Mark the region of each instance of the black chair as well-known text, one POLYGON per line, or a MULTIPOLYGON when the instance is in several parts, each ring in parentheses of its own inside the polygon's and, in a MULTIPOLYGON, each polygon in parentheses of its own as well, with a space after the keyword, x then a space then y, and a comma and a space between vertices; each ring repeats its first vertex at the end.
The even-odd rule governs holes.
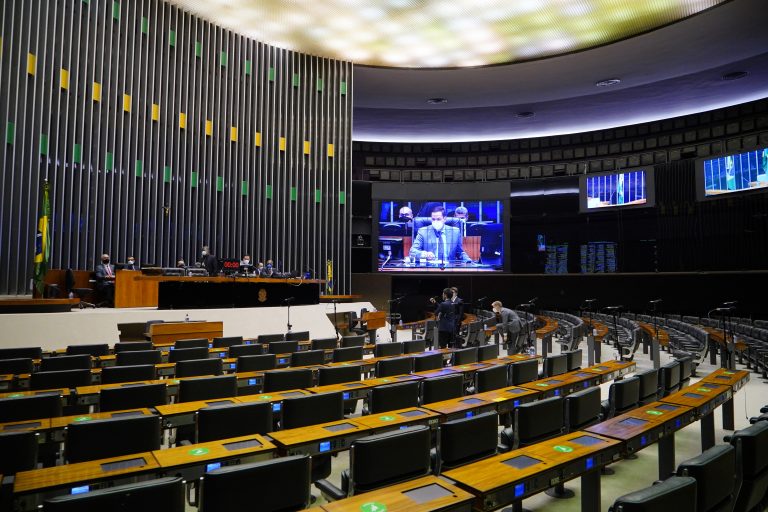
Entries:
POLYGON ((251 403, 224 405, 202 408, 197 411, 196 426, 197 430, 195 442, 199 443, 254 434, 267 434, 273 430, 273 416, 272 403, 251 403))
POLYGON ((116 354, 123 352, 132 351, 148 351, 154 349, 153 345, 151 341, 127 341, 125 342, 121 342, 115 343, 113 351, 116 354))
POLYGON ((101 511, 124 512, 140 510, 156 510, 166 512, 185 512, 185 485, 182 477, 151 479, 143 482, 126 484, 79 494, 59 496, 45 500, 44 505, 45 512, 64 512, 101 511))
POLYGON ((580 369, 582 364, 583 353, 582 349, 575 349, 577 350, 568 351, 563 354, 567 354, 567 370, 568 372, 580 369))
POLYGON ((294 429, 322 423, 326 423, 343 419, 343 396, 341 392, 323 393, 285 399, 282 403, 282 417, 280 423, 282 429, 294 429))
POLYGON ((354 335, 352 336, 343 336, 341 340, 341 348, 354 347, 363 347, 366 343, 367 335, 354 335))
POLYGON ((416 339, 403 342, 403 354, 412 354, 424 352, 426 349, 426 341, 423 339, 416 339))
POLYGON ((440 353, 435 353, 413 357, 414 367, 414 372, 420 372, 432 370, 438 370, 444 368, 443 359, 443 355, 440 353))
POLYGON ((403 354, 404 348, 403 343, 377 343, 374 348, 374 357, 386 357, 399 356, 403 354))
POLYGON ((494 412, 490 412, 471 417, 458 419, 442 423, 439 428, 439 448, 436 452, 435 474, 439 474, 443 471, 486 458, 496 454, 497 450, 498 415, 494 412))
POLYGON ((369 399, 369 403, 364 407, 363 414, 373 414, 412 407, 417 407, 419 404, 419 381, 411 381, 394 384, 372 387, 369 399))
POLYGON ((413 371, 413 357, 397 357, 399 358, 383 359, 376 362, 375 371, 376 377, 385 377, 408 374, 413 371))
POLYGON ((201 511, 210 512, 230 512, 236 510, 256 510, 270 512, 302 510, 310 505, 311 459, 306 454, 279 458, 263 462, 236 465, 213 470, 204 474, 201 498, 201 511))
POLYGON ((88 344, 86 345, 69 345, 66 350, 66 355, 87 355, 95 357, 98 356, 104 356, 109 354, 109 344, 88 344))
POLYGON ((155 365, 134 365, 132 366, 114 366, 102 368, 101 379, 101 384, 108 384, 152 380, 157 379, 155 365))
POLYGON ((717 445, 707 450, 698 456, 683 462, 678 466, 677 476, 692 477, 697 481, 697 491, 696 508, 697 512, 723 512, 731 510, 741 483, 737 475, 736 466, 736 449, 730 445, 717 445))
POLYGON ((342 499, 348 495, 359 494, 430 474, 431 431, 427 426, 415 426, 400 430, 361 438, 353 442, 350 451, 350 470, 342 472, 340 489, 326 480, 317 481, 316 486, 331 499, 342 499))
POLYGON ((640 397, 639 406, 644 405, 656 401, 658 397, 659 388, 658 387, 658 369, 651 369, 636 373, 633 375, 638 378, 640 382, 640 388, 639 393, 640 397))
POLYGON ((184 402, 233 397, 237 395, 237 379, 235 375, 224 375, 220 376, 188 379, 183 379, 179 381, 179 389, 178 402, 184 402))
POLYGON ((509 365, 509 384, 515 386, 533 381, 538 379, 538 362, 535 360, 522 361, 509 365))
POLYGON ((81 287, 74 287, 71 291, 80 301, 78 305, 81 310, 87 307, 93 308, 97 307, 95 303, 90 301, 95 301, 95 291, 93 288, 81 287))
POLYGON ((661 511, 696 512, 696 502, 697 484, 695 479, 688 477, 681 477, 673 476, 656 485, 619 497, 609 509, 609 512, 654 512, 661 511))
POLYGON ((562 434, 564 430, 564 410, 562 397, 553 397, 522 405, 514 409, 513 416, 513 427, 505 428, 500 435, 500 450, 507 451, 530 445, 562 434))
POLYGON ((338 348, 338 342, 337 338, 333 337, 334 338, 325 338, 315 339, 311 340, 310 346, 311 350, 330 350, 338 348))
POLYGON ((243 345, 243 336, 230 336, 228 337, 217 337, 213 338, 212 343, 212 348, 228 348, 234 345, 243 345))
POLYGON ((50 357, 41 359, 39 371, 43 372, 69 370, 88 369, 92 368, 91 356, 86 354, 80 355, 64 356, 50 357))
POLYGON ((293 370, 284 370, 268 371, 264 373, 264 381, 263 390, 265 393, 297 389, 309 388, 313 386, 313 374, 311 369, 297 369, 293 370))
POLYGON ((692 374, 693 370, 693 359, 691 356, 681 357, 682 358, 677 359, 680 363, 680 388, 688 386, 690 382, 690 378, 692 374))
POLYGON ((361 365, 347 365, 349 366, 325 367, 318 368, 318 386, 337 384, 352 382, 357 382, 361 380, 361 365))
POLYGON ((32 373, 34 365, 32 358, 15 358, 13 359, 8 359, 0 360, 0 375, 13 375, 28 374, 32 373))
POLYGON ((286 354, 290 353, 297 352, 299 348, 299 344, 298 341, 275 341, 268 344, 268 353, 275 354, 286 354))
POLYGON ((451 360, 451 366, 458 366, 477 362, 478 358, 478 351, 477 347, 471 347, 465 349, 457 350, 452 353, 451 360))
POLYGON ((565 353, 559 355, 555 355, 544 358, 542 372, 540 376, 541 378, 550 377, 563 374, 568 371, 568 357, 565 353))
POLYGON ((259 344, 239 344, 230 346, 228 350, 228 357, 232 358, 236 358, 241 356, 262 355, 263 353, 263 345, 259 344))
POLYGON ((71 423, 67 426, 65 449, 67 463, 73 463, 104 458, 116 457, 136 453, 156 450, 160 449, 161 429, 161 417, 154 415, 144 415, 121 418, 86 421, 71 423))
POLYGON ((154 407, 160 405, 166 405, 168 402, 167 385, 163 383, 149 384, 131 386, 100 389, 99 410, 102 412, 154 407))
POLYGON ((260 344, 269 344, 274 342, 285 341, 285 335, 281 333, 276 334, 265 334, 257 336, 257 342, 260 344))
POLYGON ((202 348, 209 349, 210 341, 206 338, 191 338, 189 339, 179 339, 174 342, 174 350, 185 349, 198 348, 202 348))
POLYGON ((117 366, 129 366, 151 364, 151 365, 160 364, 162 361, 162 352, 159 350, 140 350, 136 351, 122 351, 117 353, 115 361, 117 366))
POLYGON ((663 365, 659 370, 659 398, 663 398, 679 390, 680 386, 681 368, 679 361, 675 360, 663 365))
POLYGON ((363 352, 364 350, 362 346, 352 346, 350 347, 337 348, 333 350, 332 359, 334 363, 338 362, 359 361, 363 359, 363 352))
POLYGON ((200 359, 196 360, 186 360, 176 363, 175 372, 176 378, 212 375, 217 376, 223 374, 223 365, 221 359, 200 359))
POLYGON ((726 441, 737 448, 737 471, 741 472, 742 483, 733 510, 735 512, 746 512, 756 509, 764 500, 768 491, 768 422, 760 421, 727 437, 726 441))
POLYGON ((16 432, 0 433, 0 451, 3 455, 0 459, 0 474, 4 476, 11 476, 18 472, 35 469, 37 462, 39 442, 39 434, 31 431, 25 432, 16 432))
POLYGON ((635 408, 639 405, 640 397, 640 380, 636 377, 632 377, 620 381, 616 381, 611 384, 609 390, 609 398, 602 403, 602 414, 605 419, 609 419, 635 408))
POLYGON ((62 388, 74 388, 91 384, 91 371, 86 369, 79 369, 75 370, 47 371, 33 372, 30 377, 30 388, 33 390, 40 390, 62 388))
POLYGON ((499 357, 499 344, 488 344, 486 345, 482 345, 478 347, 478 361, 488 361, 499 357))
POLYGON ((298 367, 314 365, 322 365, 325 361, 325 354, 324 350, 309 350, 305 351, 295 352, 291 354, 290 365, 292 367, 298 367))
POLYGON ((441 377, 431 378, 421 381, 421 398, 420 403, 423 405, 442 401, 460 397, 464 395, 464 379, 462 374, 457 373, 441 377))
POLYGON ((256 371, 271 370, 276 368, 276 354, 264 354, 262 355, 242 355, 237 358, 237 372, 256 371))
POLYGON ((508 369, 506 365, 494 366, 487 368, 480 369, 475 372, 475 392, 480 393, 502 388, 508 386, 508 369))
POLYGON ((285 341, 306 341, 310 340, 310 331, 298 331, 296 332, 289 332, 285 334, 285 341))
POLYGON ((36 419, 42 419, 62 416, 62 397, 58 394, 51 394, 33 395, 23 396, 15 398, 0 398, 0 423, 15 422, 36 419))
POLYGON ((38 347, 19 347, 15 348, 0 348, 0 360, 5 359, 12 359, 23 358, 38 359, 42 359, 42 348, 38 347))
POLYGON ((201 347, 197 348, 174 349, 168 352, 168 363, 177 363, 181 361, 203 359, 207 359, 209 356, 209 351, 207 347, 203 348, 201 347))

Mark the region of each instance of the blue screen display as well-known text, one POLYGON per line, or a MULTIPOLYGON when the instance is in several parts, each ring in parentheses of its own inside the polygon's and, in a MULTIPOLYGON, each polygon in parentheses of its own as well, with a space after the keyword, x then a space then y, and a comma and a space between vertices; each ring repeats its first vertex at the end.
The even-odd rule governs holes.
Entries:
POLYGON ((705 196, 711 196, 753 189, 760 187, 768 187, 768 147, 757 150, 710 159, 704 161, 704 180, 705 196))
POLYGON ((587 210, 611 207, 647 204, 646 185, 646 172, 642 170, 628 172, 586 177, 587 210))
POLYGON ((324 441, 326 442, 321 442, 319 445, 319 451, 320 453, 327 452, 331 450, 331 442, 329 441, 324 441))
POLYGON ((211 463, 206 465, 206 471, 211 471, 217 469, 218 469, 221 467, 221 463, 219 462, 215 462, 217 463, 211 463))
POLYGON ((273 412, 279 412, 281 409, 281 403, 277 402, 279 403, 274 403, 272 407, 273 408, 273 412))
POLYGON ((81 494, 89 492, 90 488, 88 485, 84 485, 86 486, 81 486, 72 488, 70 492, 72 495, 81 494))

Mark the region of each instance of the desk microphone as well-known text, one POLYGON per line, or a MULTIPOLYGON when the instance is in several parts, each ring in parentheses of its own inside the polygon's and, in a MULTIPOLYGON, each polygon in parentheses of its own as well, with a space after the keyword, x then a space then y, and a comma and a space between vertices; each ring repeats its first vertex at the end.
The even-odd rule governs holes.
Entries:
POLYGON ((737 305, 738 303, 738 301, 730 301, 728 302, 724 302, 722 305, 722 306, 727 307, 733 307, 737 305))
POLYGON ((649 301, 649 304, 658 304, 663 302, 663 299, 657 299, 649 301))
POLYGON ((391 249, 388 253, 387 257, 383 264, 381 265, 380 270, 383 270, 388 262, 390 261, 392 253, 391 249))
POLYGON ((290 297, 285 299, 284 299, 283 303, 289 305, 293 303, 295 299, 295 297, 290 297))

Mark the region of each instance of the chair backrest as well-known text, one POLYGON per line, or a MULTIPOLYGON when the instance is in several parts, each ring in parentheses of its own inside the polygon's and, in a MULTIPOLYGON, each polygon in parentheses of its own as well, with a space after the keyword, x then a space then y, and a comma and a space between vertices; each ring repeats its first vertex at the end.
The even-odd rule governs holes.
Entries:
POLYGON ((397 357, 399 358, 383 359, 376 362, 375 373, 376 377, 384 377, 407 374, 413 372, 413 357, 397 357))
POLYGON ((281 333, 274 334, 263 334, 258 336, 257 339, 258 343, 263 344, 267 344, 275 342, 284 341, 285 339, 285 335, 281 333))
POLYGON ((431 370, 437 370, 443 368, 443 355, 440 353, 434 353, 432 354, 422 355, 413 357, 414 365, 414 371, 419 372, 431 370))
POLYGON ((499 356, 499 344, 488 344, 486 345, 481 345, 478 349, 478 361, 486 361, 500 357, 499 356))
POLYGON ((693 359, 690 355, 677 360, 680 362, 680 378, 681 388, 689 384, 690 378, 692 374, 693 363, 693 359))
POLYGON ((364 350, 362 346, 352 346, 348 347, 337 348, 333 350, 332 361, 337 362, 358 361, 363 359, 363 350, 364 350))
POLYGON ((162 360, 162 352, 159 350, 139 350, 137 351, 122 351, 117 353, 115 361, 117 366, 129 365, 156 364, 160 364, 162 360))
POLYGON ((48 499, 44 503, 45 512, 80 512, 86 510, 108 510, 112 511, 147 510, 161 510, 165 512, 185 512, 185 483, 182 477, 171 478, 167 477, 91 491, 86 493, 60 496, 48 499))
POLYGON ((499 417, 497 413, 491 412, 471 417, 444 422, 440 425, 439 432, 440 441, 439 446, 439 454, 440 466, 438 472, 482 459, 495 454, 497 450, 499 417))
POLYGON ((236 396, 237 392, 237 381, 235 375, 224 375, 220 376, 185 379, 180 380, 178 402, 184 402, 232 397, 236 396))
POLYGON ((601 421, 601 393, 599 387, 592 387, 569 395, 564 398, 564 408, 566 433, 582 429, 601 421))
POLYGON ((298 341, 276 341, 268 343, 268 352, 274 354, 284 354, 296 352, 298 351, 299 345, 298 341))
POLYGON ((109 345, 105 343, 106 344, 96 344, 74 345, 69 345, 66 350, 66 355, 78 355, 101 356, 109 355, 109 345))
POLYGON ((310 340, 310 331, 297 331, 295 332, 290 332, 285 334, 285 341, 305 341, 310 340))
POLYGON ((12 398, 0 398, 0 423, 22 421, 34 419, 41 419, 62 416, 62 399, 60 395, 51 393, 52 394, 31 395, 12 398))
POLYGON ((613 417, 626 411, 634 408, 638 406, 640 398, 640 380, 636 377, 631 377, 620 381, 616 381, 611 384, 609 390, 609 409, 610 407, 609 417, 613 417))
POLYGON ((228 357, 233 358, 249 355, 263 355, 263 345, 254 343, 256 344, 246 344, 230 345, 228 352, 228 357))
POLYGON ((398 356, 403 354, 404 348, 402 343, 379 343, 375 345, 374 352, 374 357, 381 357, 398 356))
POLYGON ((273 415, 272 404, 268 403, 253 402, 251 403, 223 405, 198 409, 196 422, 197 434, 196 439, 198 443, 253 434, 265 434, 273 430, 273 415))
POLYGON ((153 350, 153 345, 151 341, 127 341, 125 342, 121 342, 115 343, 113 350, 115 354, 122 352, 131 351, 142 351, 153 350))
POLYGON ((168 402, 167 385, 162 383, 122 387, 106 388, 100 390, 99 407, 101 412, 154 407, 158 405, 166 405, 168 402))
POLYGON ((33 372, 30 377, 30 385, 31 389, 36 390, 63 388, 72 388, 89 385, 91 384, 91 371, 86 369, 79 369, 75 370, 47 371, 33 372))
POLYGON ((538 379, 538 363, 534 358, 533 360, 523 361, 509 365, 509 381, 510 385, 518 385, 534 381, 538 379))
POLYGON ((315 365, 322 365, 325 361, 325 350, 309 350, 305 351, 295 352, 291 354, 290 367, 297 367, 315 365))
POLYGON ((768 421, 760 421, 750 426, 735 432, 731 437, 730 443, 737 448, 737 463, 740 467, 743 480, 734 508, 734 512, 746 512, 754 509, 764 498, 768 489, 768 421))
POLYGON ((337 338, 333 337, 334 338, 329 338, 311 339, 311 350, 329 350, 334 349, 338 347, 338 342, 337 338))
POLYGON ((65 452, 67 463, 72 463, 156 450, 160 449, 161 417, 154 415, 146 415, 112 419, 74 422, 68 425, 65 446, 65 452))
POLYGON ((217 337, 213 338, 212 343, 213 348, 228 348, 234 345, 243 345, 243 336, 229 336, 227 337, 217 337))
POLYGON ((299 428, 311 425, 335 421, 343 419, 343 395, 340 391, 332 393, 323 393, 285 399, 282 403, 281 429, 287 429, 299 428))
POLYGON ((341 340, 341 348, 352 347, 362 347, 365 345, 367 336, 363 335, 355 335, 351 336, 343 336, 341 340))
POLYGON ((659 371, 656 369, 650 369, 633 374, 640 380, 640 404, 643 405, 654 401, 657 399, 659 390, 658 375, 659 371))
POLYGON ((242 355, 237 358, 237 372, 271 370, 276 368, 276 354, 263 354, 261 355, 242 355))
POLYGON ((565 373, 568 371, 568 356, 564 354, 545 357, 543 361, 543 377, 551 377, 565 373))
POLYGON ((369 399, 369 411, 372 413, 377 413, 418 406, 419 398, 419 381, 411 381, 388 385, 378 386, 371 389, 371 393, 369 399))
POLYGON ((463 375, 458 373, 441 377, 429 378, 421 381, 421 404, 427 404, 460 397, 464 395, 464 380, 463 375))
POLYGON ((264 392, 273 392, 297 389, 309 388, 313 386, 313 375, 311 369, 296 369, 294 370, 284 370, 268 371, 264 373, 264 383, 263 387, 264 392))
POLYGON ((132 365, 130 366, 114 366, 102 368, 101 377, 101 383, 106 384, 152 380, 157 378, 155 365, 132 365))
POLYGON ((41 359, 40 364, 40 371, 46 372, 49 371, 74 370, 81 369, 89 369, 92 367, 91 356, 86 354, 79 355, 63 356, 50 357, 41 359))
POLYGON ((310 502, 311 468, 311 458, 307 455, 298 455, 278 458, 266 461, 225 467, 207 472, 204 476, 201 497, 201 510, 208 512, 229 512, 235 510, 249 510, 254 508, 254 504, 258 503, 258 510, 275 511, 302 510, 308 507, 310 502))
POLYGON ((350 492, 357 494, 421 476, 429 474, 430 466, 431 433, 429 428, 422 425, 362 438, 353 442, 350 452, 350 492))
POLYGON ((0 375, 9 375, 30 374, 33 370, 33 360, 30 358, 14 358, 12 359, 8 359, 0 360, 0 375))
POLYGON ((320 386, 353 382, 357 382, 361 380, 361 365, 349 365, 347 366, 325 367, 318 368, 318 385, 320 386))
POLYGON ((462 349, 454 351, 451 358, 451 364, 454 366, 473 363, 477 362, 478 358, 478 349, 475 347, 469 347, 471 348, 462 349))
POLYGON ((704 512, 730 510, 735 497, 734 493, 738 491, 736 471, 736 449, 730 445, 716 445, 694 458, 682 462, 678 467, 677 476, 686 476, 695 478, 697 482, 697 511, 704 512))
POLYGON ((476 392, 480 393, 502 388, 508 386, 508 369, 506 365, 500 365, 481 369, 476 371, 475 376, 475 382, 476 392))
POLYGON ((188 339, 179 339, 174 342, 174 350, 196 348, 202 348, 209 349, 210 341, 206 338, 190 338, 188 339))
POLYGON ((223 371, 222 359, 199 359, 197 360, 186 360, 176 363, 175 372, 175 377, 189 377, 209 375, 221 375, 223 371))
POLYGON ((424 352, 426 349, 426 341, 423 339, 416 339, 403 342, 403 354, 411 354, 424 352))
POLYGON ((576 349, 565 353, 567 356, 567 371, 573 371, 581 368, 582 363, 583 353, 582 349, 576 349))
POLYGON ((661 366, 659 373, 659 379, 660 397, 664 397, 677 391, 680 385, 681 367, 679 361, 675 360, 661 366))
POLYGON ((564 410, 562 397, 552 397, 546 399, 518 406, 514 411, 514 448, 525 446, 560 435, 564 429, 564 410))
POLYGON ((690 477, 683 477, 673 476, 656 485, 619 497, 609 509, 609 512, 650 512, 661 511, 696 512, 696 500, 697 484, 696 480, 690 477))
POLYGON ((42 359, 42 347, 17 347, 15 348, 0 348, 0 359, 14 359, 19 358, 42 359))
POLYGON ((208 348, 199 347, 195 348, 176 349, 168 351, 168 362, 175 363, 181 361, 203 359, 207 359, 209 356, 208 348))
POLYGON ((18 472, 35 469, 37 460, 39 441, 39 434, 32 431, 18 432, 0 433, 0 451, 3 455, 0 459, 0 474, 7 476, 11 476, 18 472))

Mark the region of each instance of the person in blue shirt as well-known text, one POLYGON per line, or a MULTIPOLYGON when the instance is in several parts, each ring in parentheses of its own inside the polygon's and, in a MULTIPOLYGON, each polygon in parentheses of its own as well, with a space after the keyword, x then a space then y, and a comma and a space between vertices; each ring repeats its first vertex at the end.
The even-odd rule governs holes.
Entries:
POLYGON ((411 247, 409 255, 415 261, 423 259, 430 261, 438 260, 443 261, 450 261, 459 260, 465 262, 472 261, 463 249, 461 232, 458 228, 445 225, 445 210, 443 206, 439 205, 432 208, 431 213, 431 225, 420 228, 411 247))

